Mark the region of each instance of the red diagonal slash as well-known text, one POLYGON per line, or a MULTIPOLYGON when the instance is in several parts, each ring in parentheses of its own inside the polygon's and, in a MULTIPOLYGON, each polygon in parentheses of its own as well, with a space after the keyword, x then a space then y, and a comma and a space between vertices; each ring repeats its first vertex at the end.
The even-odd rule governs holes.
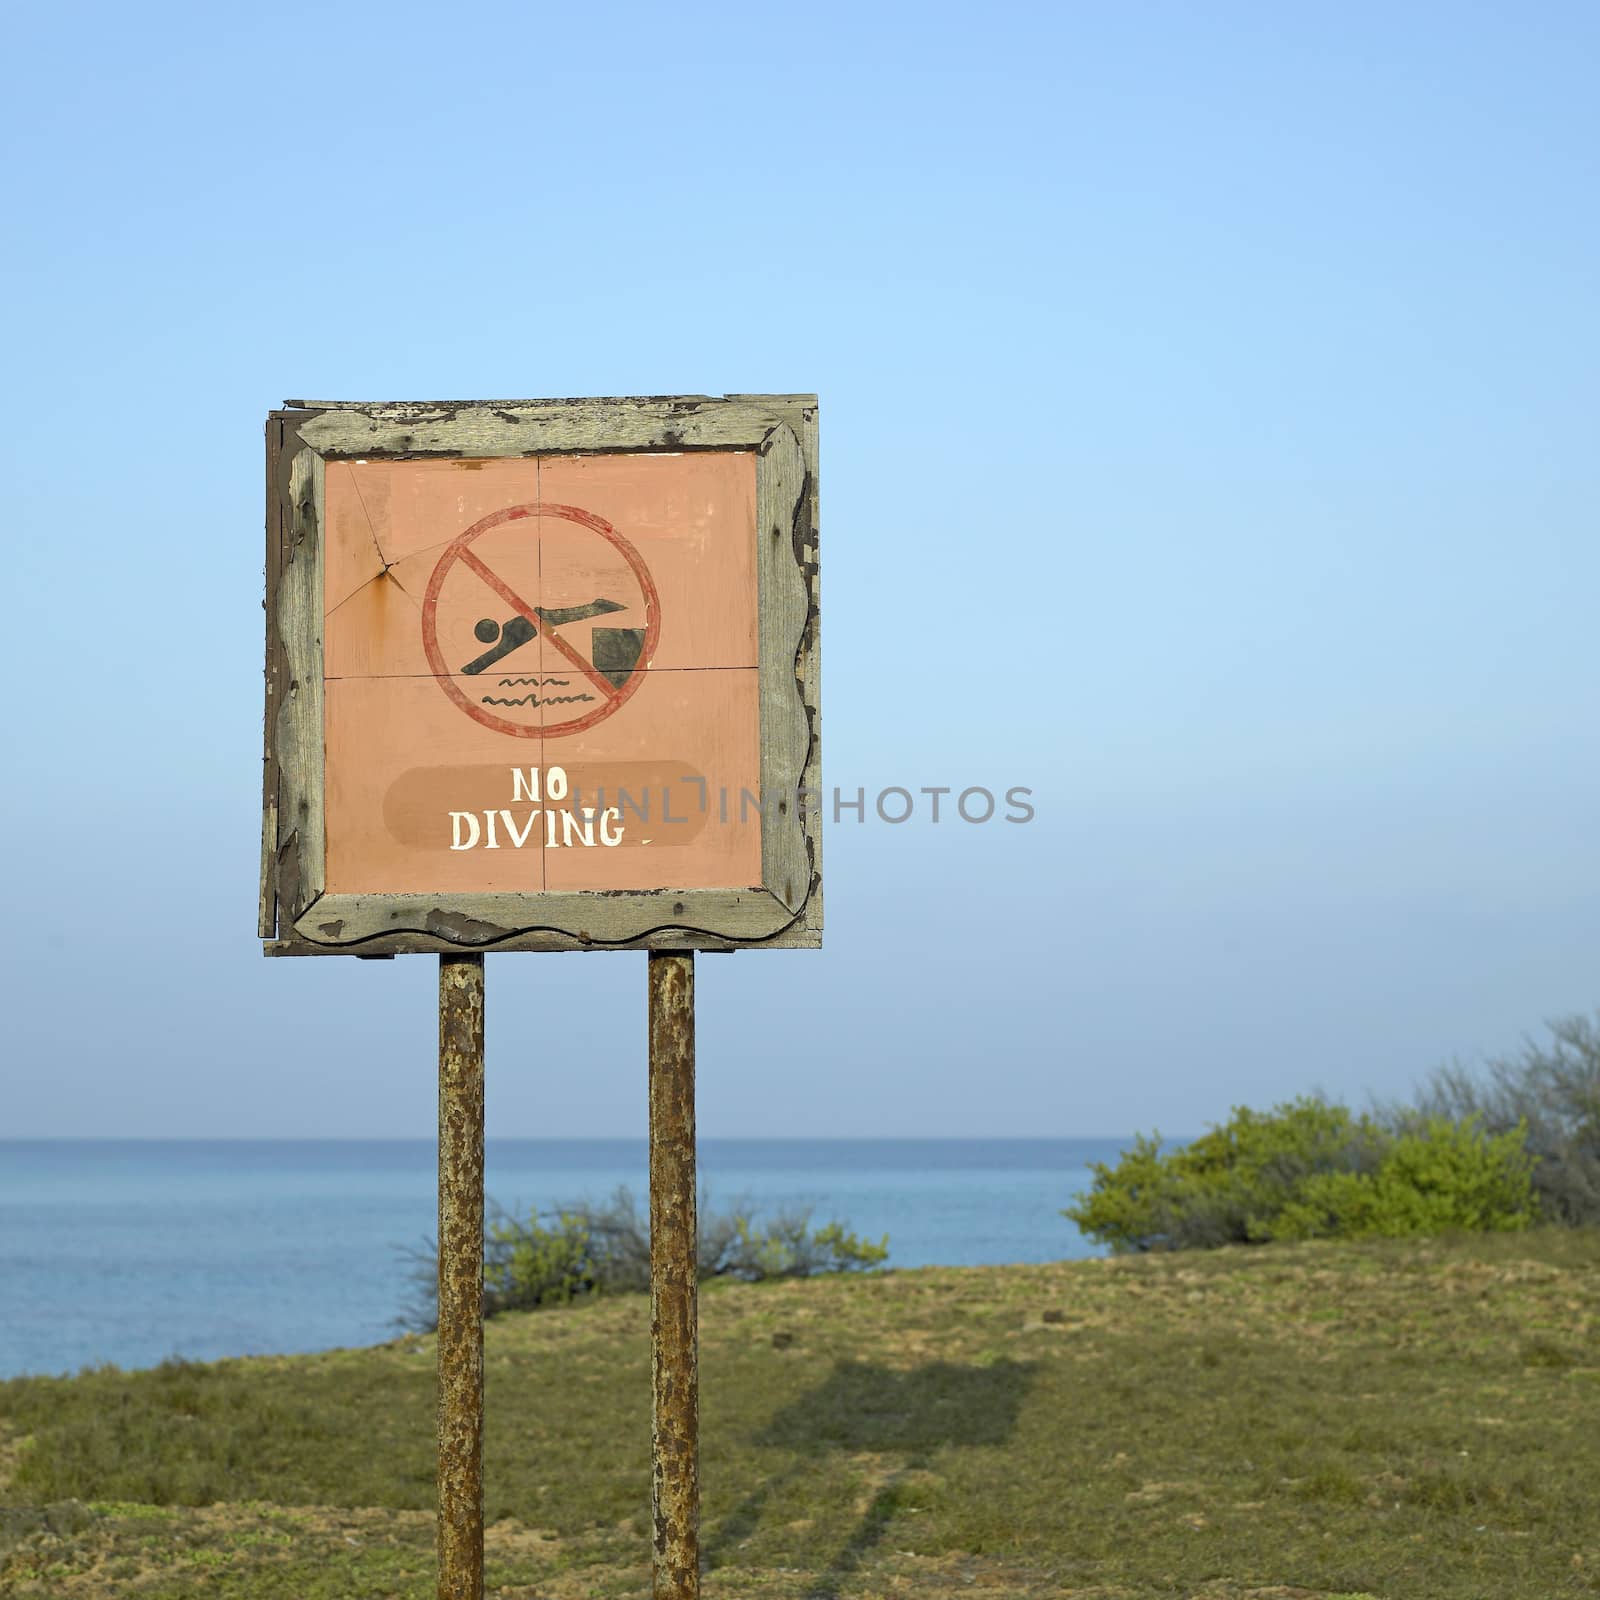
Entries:
POLYGON ((546 629, 535 608, 523 600, 490 568, 467 547, 459 551, 459 558, 539 631, 542 637, 555 647, 573 667, 581 672, 609 699, 619 693, 619 689, 554 632, 546 629))

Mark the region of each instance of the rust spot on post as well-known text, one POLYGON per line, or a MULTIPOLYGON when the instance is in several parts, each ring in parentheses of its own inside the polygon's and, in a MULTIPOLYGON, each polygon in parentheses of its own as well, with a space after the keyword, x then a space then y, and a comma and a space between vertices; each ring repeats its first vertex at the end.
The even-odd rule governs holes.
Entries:
POLYGON ((438 1490, 437 1535, 439 1600, 483 1600, 483 1333, 482 1322, 484 1200, 484 971, 482 954, 440 956, 439 1053, 438 1490))
POLYGON ((695 1147, 693 954, 651 952, 648 958, 651 1304, 653 1403, 652 1451, 654 1540, 652 1600, 699 1600, 699 1558, 696 1151, 695 1147))

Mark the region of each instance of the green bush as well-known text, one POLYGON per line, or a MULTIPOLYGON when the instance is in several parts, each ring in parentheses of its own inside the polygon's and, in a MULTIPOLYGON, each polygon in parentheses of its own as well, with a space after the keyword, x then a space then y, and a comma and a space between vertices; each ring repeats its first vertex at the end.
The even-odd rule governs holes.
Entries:
MULTIPOLYGON (((484 1242, 484 1315, 558 1305, 589 1294, 647 1291, 650 1281, 648 1220, 629 1191, 622 1187, 604 1205, 576 1205, 543 1219, 537 1211, 521 1218, 491 1204, 484 1242)), ((762 1220, 747 1203, 714 1213, 702 1195, 699 1208, 698 1259, 700 1280, 730 1277, 749 1282, 865 1270, 880 1266, 888 1257, 888 1235, 875 1243, 859 1237, 837 1221, 812 1229, 809 1211, 783 1212, 762 1220)), ((431 1246, 412 1255, 412 1296, 400 1320, 403 1326, 432 1329, 436 1324, 437 1248, 431 1246)))
POLYGON ((536 1214, 521 1222, 496 1209, 486 1229, 484 1271, 484 1314, 506 1309, 530 1309, 568 1302, 599 1287, 602 1268, 587 1221, 580 1213, 558 1212, 552 1226, 541 1224, 536 1214))
POLYGON ((1238 1107, 1228 1122, 1184 1146, 1163 1154, 1160 1135, 1142 1136, 1115 1164, 1093 1163, 1093 1189, 1064 1212, 1088 1236, 1120 1252, 1211 1247, 1270 1238, 1271 1223, 1315 1174, 1369 1172, 1377 1167, 1383 1135, 1370 1118, 1353 1116, 1346 1108, 1306 1096, 1265 1113, 1238 1107))
POLYGON ((1163 1154, 1159 1137, 1141 1137, 1115 1164, 1095 1163, 1092 1190, 1063 1212, 1089 1237, 1119 1252, 1210 1247, 1275 1239, 1429 1234, 1453 1228, 1502 1230, 1527 1226, 1536 1213, 1523 1128, 1492 1135, 1475 1121, 1423 1120, 1396 1134, 1374 1118, 1313 1098, 1301 1098, 1263 1113, 1237 1107, 1229 1121, 1181 1148, 1163 1154))
POLYGON ((1313 1175, 1273 1222, 1271 1236, 1284 1239, 1430 1235, 1452 1230, 1511 1231, 1530 1226, 1538 1213, 1532 1182, 1533 1161, 1525 1149, 1525 1128, 1491 1136, 1475 1118, 1461 1123, 1433 1117, 1416 1130, 1393 1139, 1375 1173, 1332 1172, 1313 1175))
POLYGON ((749 1281, 870 1269, 882 1264, 888 1257, 888 1235, 875 1244, 860 1238, 836 1220, 811 1231, 808 1213, 783 1214, 759 1226, 743 1213, 734 1215, 734 1236, 720 1256, 701 1257, 701 1277, 732 1276, 749 1281))

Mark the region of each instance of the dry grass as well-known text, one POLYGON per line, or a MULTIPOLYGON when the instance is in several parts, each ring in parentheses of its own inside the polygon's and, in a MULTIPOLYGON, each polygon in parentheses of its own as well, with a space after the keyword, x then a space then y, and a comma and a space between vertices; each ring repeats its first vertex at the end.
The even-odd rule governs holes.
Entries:
MULTIPOLYGON (((1600 1233, 1567 1231, 1418 1245, 1321 1245, 1005 1269, 947 1269, 713 1289, 703 1298, 704 1549, 707 1599, 940 1594, 1278 1600, 1377 1595, 1385 1600, 1556 1600, 1600 1591, 1600 1233)), ((342 1597, 431 1596, 432 1346, 418 1337, 372 1349, 0 1385, 0 1594, 22 1597, 342 1597)), ((490 1593, 524 1600, 647 1595, 648 1415, 647 1305, 630 1298, 498 1320, 488 1328, 490 1593)))

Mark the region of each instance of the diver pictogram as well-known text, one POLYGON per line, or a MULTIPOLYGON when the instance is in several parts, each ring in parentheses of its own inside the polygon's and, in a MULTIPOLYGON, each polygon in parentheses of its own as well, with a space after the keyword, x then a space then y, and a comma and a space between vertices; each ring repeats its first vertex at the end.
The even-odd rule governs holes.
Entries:
POLYGON ((431 669, 447 696, 477 722, 511 736, 551 738, 582 731, 618 710, 640 688, 660 634, 659 599, 654 581, 635 548, 606 520, 579 507, 550 504, 507 506, 474 524, 449 544, 431 574, 422 609, 423 643, 431 669), (597 625, 597 618, 623 614, 627 625, 597 625))

